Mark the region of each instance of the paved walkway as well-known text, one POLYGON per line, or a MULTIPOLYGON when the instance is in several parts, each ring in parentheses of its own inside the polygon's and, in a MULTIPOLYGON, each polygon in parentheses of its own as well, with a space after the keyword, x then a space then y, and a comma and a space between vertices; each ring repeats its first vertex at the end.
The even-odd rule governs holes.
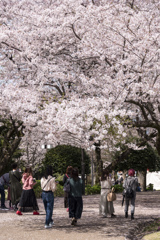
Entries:
POLYGON ((40 210, 40 215, 38 216, 32 215, 32 213, 25 213, 21 216, 16 215, 14 211, 0 211, 0 240, 18 240, 22 239, 31 240, 97 240, 126 240, 131 239, 133 240, 142 239, 142 235, 140 235, 141 230, 142 232, 143 227, 146 222, 152 221, 160 216, 160 191, 155 192, 144 192, 137 194, 135 218, 132 222, 130 219, 130 215, 128 219, 124 218, 124 211, 121 202, 122 198, 121 194, 117 194, 117 199, 114 203, 116 218, 103 218, 99 216, 98 211, 99 195, 85 196, 83 197, 84 203, 84 209, 82 217, 79 221, 77 226, 70 226, 70 220, 66 211, 63 207, 63 198, 55 198, 54 218, 55 226, 51 229, 44 229, 45 212, 44 211, 42 200, 38 199, 39 206, 40 210))

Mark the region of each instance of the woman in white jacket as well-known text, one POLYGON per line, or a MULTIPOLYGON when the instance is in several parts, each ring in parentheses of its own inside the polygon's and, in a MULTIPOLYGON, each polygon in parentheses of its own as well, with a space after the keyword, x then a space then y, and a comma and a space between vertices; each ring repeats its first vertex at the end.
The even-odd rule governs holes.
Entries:
POLYGON ((108 214, 112 217, 115 217, 114 212, 113 202, 111 202, 107 201, 107 195, 110 191, 111 190, 112 182, 110 178, 109 177, 109 173, 107 171, 103 171, 102 173, 101 180, 101 191, 99 207, 99 214, 103 216, 103 217, 107 217, 107 213, 108 214))
POLYGON ((56 188, 56 184, 55 179, 52 175, 52 167, 50 166, 49 165, 46 169, 44 177, 41 178, 41 179, 42 197, 44 205, 44 207, 46 212, 45 229, 50 228, 52 227, 54 223, 52 218, 54 202, 54 192, 56 188))

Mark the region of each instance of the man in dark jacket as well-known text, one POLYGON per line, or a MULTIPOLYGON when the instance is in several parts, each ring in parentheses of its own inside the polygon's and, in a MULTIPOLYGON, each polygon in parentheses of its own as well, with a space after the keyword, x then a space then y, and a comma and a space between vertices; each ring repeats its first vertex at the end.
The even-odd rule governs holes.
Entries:
POLYGON ((0 178, 0 187, 1 201, 1 209, 4 210, 8 210, 8 209, 5 205, 5 193, 4 186, 9 184, 9 173, 7 173, 3 174, 0 178))

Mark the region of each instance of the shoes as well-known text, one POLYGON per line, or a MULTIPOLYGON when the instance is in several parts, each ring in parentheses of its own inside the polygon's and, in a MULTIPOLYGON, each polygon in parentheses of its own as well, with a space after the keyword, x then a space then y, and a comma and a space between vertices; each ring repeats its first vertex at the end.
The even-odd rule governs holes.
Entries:
POLYGON ((51 227, 55 224, 54 223, 53 221, 49 223, 50 228, 51 227))
POLYGON ((131 213, 131 220, 135 219, 134 218, 134 213, 131 213))
POLYGON ((71 225, 75 226, 76 225, 76 221, 74 217, 71 222, 71 225))
POLYGON ((45 229, 48 229, 53 227, 50 225, 45 225, 45 229))
POLYGON ((17 211, 18 209, 16 205, 13 206, 14 211, 17 211))
POLYGON ((128 212, 125 212, 125 218, 128 218, 128 212))
POLYGON ((16 214, 19 215, 24 215, 20 212, 22 211, 17 211, 16 214))
POLYGON ((34 210, 33 215, 39 215, 39 212, 35 211, 34 210))
POLYGON ((111 214, 111 218, 113 218, 117 216, 115 214, 111 214))
POLYGON ((107 218, 107 215, 104 214, 102 217, 103 218, 107 218))
POLYGON ((66 211, 69 212, 69 208, 68 207, 66 211))
POLYGON ((8 210, 10 209, 5 206, 0 208, 2 209, 0 210, 8 210))

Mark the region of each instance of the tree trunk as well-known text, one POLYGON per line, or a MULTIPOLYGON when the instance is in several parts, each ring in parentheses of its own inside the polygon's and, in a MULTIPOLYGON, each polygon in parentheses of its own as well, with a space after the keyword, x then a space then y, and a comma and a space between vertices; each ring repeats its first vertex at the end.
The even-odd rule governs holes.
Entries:
POLYGON ((142 171, 144 172, 138 172, 138 180, 140 184, 140 186, 142 191, 146 191, 146 177, 147 171, 142 171))
POLYGON ((83 193, 85 196, 85 167, 84 154, 84 149, 81 148, 81 175, 83 183, 83 193))
POLYGON ((99 180, 102 173, 103 167, 103 163, 101 157, 100 140, 99 142, 94 144, 96 147, 95 151, 96 161, 96 183, 99 183, 99 180))
POLYGON ((158 132, 156 139, 156 148, 159 155, 160 155, 160 133, 158 132))

